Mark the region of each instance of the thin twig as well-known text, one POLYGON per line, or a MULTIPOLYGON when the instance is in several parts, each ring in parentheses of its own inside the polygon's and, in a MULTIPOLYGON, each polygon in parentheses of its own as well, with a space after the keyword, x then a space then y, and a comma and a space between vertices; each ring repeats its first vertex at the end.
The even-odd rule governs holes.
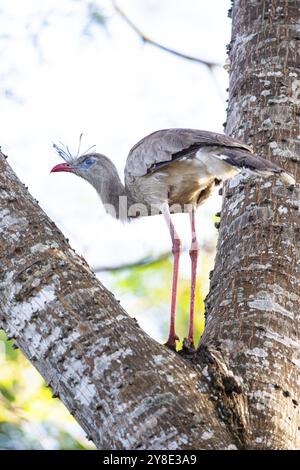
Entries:
MULTIPOLYGON (((93 270, 95 273, 104 272, 113 272, 125 270, 134 268, 139 267, 151 266, 166 260, 172 256, 172 253, 168 251, 156 257, 149 256, 141 259, 134 262, 118 265, 112 266, 102 266, 94 267, 93 270)), ((204 242, 202 247, 202 251, 207 255, 211 255, 215 250, 215 243, 204 242)), ((183 249, 181 253, 186 253, 188 249, 183 249)))
POLYGON ((178 51, 163 45, 154 40, 142 32, 125 13, 117 4, 114 0, 111 0, 113 6, 115 10, 131 28, 134 31, 138 34, 142 41, 167 52, 177 56, 184 59, 204 65, 211 69, 215 67, 221 67, 221 65, 213 62, 207 61, 198 57, 193 56, 178 51))
POLYGON ((149 266, 158 263, 167 259, 171 256, 171 252, 166 252, 157 257, 149 257, 143 258, 137 261, 120 265, 112 266, 101 266, 93 268, 94 273, 101 272, 112 272, 125 270, 130 269, 137 267, 149 266))

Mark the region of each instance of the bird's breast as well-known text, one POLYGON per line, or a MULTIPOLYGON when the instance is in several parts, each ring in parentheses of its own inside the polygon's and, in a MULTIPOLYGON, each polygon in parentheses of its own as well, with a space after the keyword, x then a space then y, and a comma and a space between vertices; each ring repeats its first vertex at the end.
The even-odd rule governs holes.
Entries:
POLYGON ((197 206, 206 200, 212 192, 215 186, 215 181, 223 181, 236 175, 239 172, 229 164, 220 156, 215 156, 206 149, 202 149, 190 156, 173 161, 166 165, 161 169, 150 174, 135 178, 130 184, 130 190, 135 200, 145 205, 150 208, 151 206, 160 207, 167 202, 171 206, 177 205, 179 210, 185 210, 184 206, 192 204, 197 206))
POLYGON ((198 194, 211 184, 214 179, 208 175, 201 175, 195 170, 195 166, 192 162, 186 161, 177 161, 151 174, 136 178, 130 185, 130 190, 135 200, 145 204, 148 207, 154 206, 160 208, 165 201, 171 205, 179 205, 178 210, 184 210, 184 205, 196 203, 198 194))

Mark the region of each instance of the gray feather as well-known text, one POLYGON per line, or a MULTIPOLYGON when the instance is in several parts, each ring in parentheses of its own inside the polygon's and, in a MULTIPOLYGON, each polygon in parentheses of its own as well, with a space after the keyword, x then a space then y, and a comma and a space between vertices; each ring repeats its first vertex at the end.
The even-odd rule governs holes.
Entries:
POLYGON ((190 156, 202 147, 207 146, 216 146, 243 149, 251 153, 252 149, 247 145, 228 136, 212 132, 192 129, 174 128, 173 129, 159 130, 147 136, 138 142, 130 151, 127 160, 125 171, 125 179, 131 180, 139 176, 143 176, 152 172, 173 161, 186 156, 190 156))
POLYGON ((234 167, 242 169, 247 169, 251 171, 258 172, 263 172, 282 173, 284 170, 275 164, 257 155, 248 152, 241 149, 226 148, 222 150, 222 155, 226 156, 226 162, 234 167))
POLYGON ((244 143, 225 135, 212 132, 192 129, 174 128, 173 129, 159 130, 147 136, 141 140, 133 147, 129 153, 125 169, 125 181, 129 184, 137 177, 148 175, 178 160, 193 158, 200 149, 207 148, 208 153, 213 156, 222 158, 233 167, 241 169, 248 169, 255 172, 263 172, 282 173, 285 171, 275 164, 257 155, 253 154, 251 147, 244 143))

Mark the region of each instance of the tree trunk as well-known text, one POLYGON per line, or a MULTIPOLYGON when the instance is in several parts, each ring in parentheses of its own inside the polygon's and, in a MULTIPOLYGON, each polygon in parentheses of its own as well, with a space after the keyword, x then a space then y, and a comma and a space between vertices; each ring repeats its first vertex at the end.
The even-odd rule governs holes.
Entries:
MULTIPOLYGON (((296 285, 299 280, 299 192, 273 179, 260 181, 241 178, 226 186, 216 262, 207 303, 207 326, 200 346, 195 354, 176 354, 149 338, 125 312, 114 297, 101 284, 83 260, 69 246, 66 240, 33 199, 0 154, 0 309, 0 317, 3 327, 43 376, 99 448, 116 449, 170 449, 299 448, 299 293, 296 285)), ((299 2, 240 0, 233 5, 233 34, 230 53, 231 65, 230 97, 227 132, 254 143, 257 151, 277 161, 296 173, 297 141, 299 130, 298 60, 296 56, 299 37, 297 27, 299 2)))
MULTIPOLYGON (((284 187, 277 181, 263 181, 241 180, 239 186, 235 180, 226 185, 216 260, 210 291, 206 304, 208 320, 202 343, 210 347, 218 347, 228 366, 243 382, 247 398, 246 414, 251 424, 249 436, 251 447, 284 449, 299 448, 300 439, 299 424, 300 359, 299 354, 300 317, 299 262, 299 190, 284 187)), ((230 78, 228 119, 226 129, 227 133, 253 145, 256 152, 281 165, 296 176, 300 152, 300 79, 300 49, 300 1, 296 0, 287 2, 282 0, 235 0, 232 12, 232 39, 229 46, 230 78)))

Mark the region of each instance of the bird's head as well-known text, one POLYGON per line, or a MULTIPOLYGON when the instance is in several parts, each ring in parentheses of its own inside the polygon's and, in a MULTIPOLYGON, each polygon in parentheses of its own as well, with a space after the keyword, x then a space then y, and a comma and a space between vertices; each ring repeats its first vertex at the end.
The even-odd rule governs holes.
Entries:
POLYGON ((68 147, 61 144, 61 146, 54 144, 52 145, 59 155, 66 162, 55 165, 51 170, 50 173, 61 172, 66 172, 73 173, 81 177, 98 189, 102 182, 110 179, 111 175, 115 175, 116 171, 114 164, 105 156, 95 152, 91 152, 94 146, 90 148, 85 152, 79 155, 80 147, 78 148, 77 155, 72 155, 68 147))
POLYGON ((51 169, 51 173, 58 172, 68 172, 73 173, 89 181, 94 174, 95 176, 95 172, 101 172, 101 160, 106 159, 104 156, 97 153, 89 153, 80 156, 71 160, 56 165, 51 169))
POLYGON ((62 144, 60 145, 52 144, 59 155, 66 162, 55 165, 52 169, 50 173, 61 172, 67 172, 75 174, 86 180, 95 188, 101 199, 106 211, 115 217, 127 220, 127 211, 123 217, 120 212, 119 197, 125 195, 126 191, 120 180, 116 167, 110 159, 103 155, 95 152, 91 152, 92 147, 80 155, 80 149, 81 135, 80 138, 77 153, 74 157, 68 148, 62 144))

